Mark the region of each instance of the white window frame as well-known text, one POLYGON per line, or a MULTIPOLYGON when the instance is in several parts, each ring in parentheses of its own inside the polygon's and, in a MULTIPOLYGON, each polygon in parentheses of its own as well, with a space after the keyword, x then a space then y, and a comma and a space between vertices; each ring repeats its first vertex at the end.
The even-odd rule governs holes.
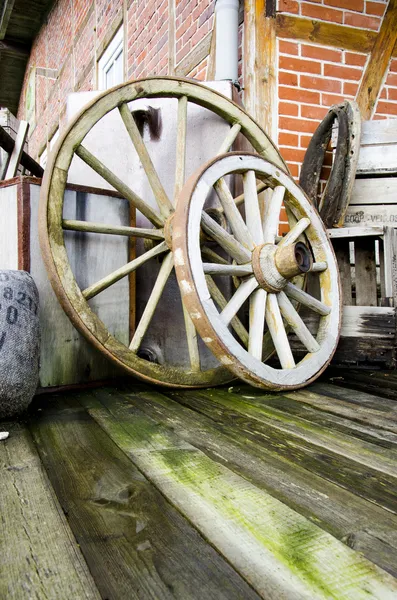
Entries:
POLYGON ((98 89, 103 90, 107 89, 106 84, 106 74, 119 57, 122 52, 123 55, 122 81, 113 82, 113 86, 124 81, 124 45, 123 26, 121 26, 104 52, 98 62, 98 89))

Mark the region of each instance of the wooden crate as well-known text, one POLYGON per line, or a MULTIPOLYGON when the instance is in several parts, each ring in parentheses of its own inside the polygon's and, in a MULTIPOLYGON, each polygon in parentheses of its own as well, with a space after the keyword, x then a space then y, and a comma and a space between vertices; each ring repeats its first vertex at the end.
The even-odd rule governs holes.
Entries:
MULTIPOLYGON (((109 378, 120 374, 120 371, 82 337, 67 318, 52 289, 40 252, 38 236, 38 208, 41 180, 36 178, 19 176, 0 183, 0 200, 3 216, 0 222, 0 269, 22 269, 30 272, 38 286, 40 298, 41 343, 40 368, 40 386, 44 388, 86 383, 109 378)), ((78 232, 65 232, 65 241, 75 275, 80 284, 87 279, 97 280, 128 261, 128 241, 112 235, 110 253, 105 236, 78 232)), ((96 219, 123 225, 130 219, 130 204, 116 192, 68 184, 65 196, 65 209, 67 218, 77 219, 82 209, 89 218, 91 210, 95 210, 96 219)), ((99 296, 94 308, 113 335, 125 343, 129 341, 128 337, 130 313, 130 305, 135 307, 135 299, 129 299, 130 289, 128 278, 126 278, 99 296)))

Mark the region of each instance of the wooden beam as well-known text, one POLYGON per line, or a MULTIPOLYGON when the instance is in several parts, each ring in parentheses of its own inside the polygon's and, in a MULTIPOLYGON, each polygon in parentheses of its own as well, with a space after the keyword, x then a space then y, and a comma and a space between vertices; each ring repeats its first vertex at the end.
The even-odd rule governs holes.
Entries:
POLYGON ((382 84, 385 75, 397 40, 397 0, 390 0, 378 34, 371 52, 370 58, 363 76, 356 98, 363 120, 369 120, 373 114, 382 84))
POLYGON ((206 34, 206 35, 180 62, 176 65, 175 72, 175 77, 182 77, 186 76, 203 60, 207 57, 210 51, 211 42, 212 34, 212 30, 206 34))
POLYGON ((175 20, 175 0, 168 0, 168 73, 166 73, 170 76, 175 76, 175 29, 176 25, 175 20))
POLYGON ((14 6, 15 0, 4 0, 3 7, 0 18, 0 40, 3 40, 6 34, 9 21, 14 6))
POLYGON ((253 116, 271 137, 275 134, 276 120, 277 92, 276 71, 277 67, 276 44, 276 16, 274 0, 245 0, 245 22, 244 37, 245 77, 244 102, 246 110, 253 116))
POLYGON ((276 31, 277 37, 289 39, 294 39, 323 45, 336 47, 348 50, 364 53, 371 52, 377 36, 376 32, 331 23, 327 23, 310 19, 281 14, 276 15, 276 31))
POLYGON ((15 177, 17 174, 18 169, 22 154, 29 128, 29 123, 25 121, 20 121, 18 132, 15 141, 14 147, 10 157, 7 169, 5 178, 8 179, 15 177))
MULTIPOLYGON (((27 170, 33 175, 40 178, 43 176, 44 172, 43 168, 32 158, 26 153, 22 151, 22 155, 20 161, 23 167, 27 170)), ((14 148, 15 143, 11 136, 0 126, 0 145, 7 153, 11 154, 14 148)))

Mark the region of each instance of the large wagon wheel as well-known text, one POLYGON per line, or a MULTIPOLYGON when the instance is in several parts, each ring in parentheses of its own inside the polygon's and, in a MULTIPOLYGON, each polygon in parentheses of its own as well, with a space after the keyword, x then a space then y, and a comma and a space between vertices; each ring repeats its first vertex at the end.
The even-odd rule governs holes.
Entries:
POLYGON ((220 361, 239 377, 256 386, 271 389, 297 388, 310 382, 327 366, 336 348, 340 331, 341 309, 339 276, 336 260, 324 226, 316 210, 294 180, 274 164, 252 154, 231 153, 214 159, 189 179, 181 193, 174 221, 174 251, 176 270, 184 302, 201 337, 220 361), (203 209, 207 198, 214 188, 217 192, 232 233, 210 223, 203 209), (230 258, 222 264, 208 262, 199 249, 203 230, 216 236, 219 244, 230 258), (240 278, 239 287, 226 305, 219 305, 213 285, 208 283, 208 275, 212 276, 240 278), (225 191, 224 178, 230 174, 241 174, 243 178, 245 221, 232 196, 225 191), (245 305, 249 305, 249 337, 236 335, 230 327, 230 321, 245 305), (319 285, 320 292, 316 298, 295 285, 294 279, 310 271, 319 285), (279 238, 278 231, 280 208, 283 201, 295 223, 286 236, 279 238), (318 317, 317 332, 313 335, 296 309, 296 302, 318 317), (266 328, 272 339, 279 362, 275 365, 264 364, 268 354, 264 344, 266 328), (266 202, 261 206, 256 183, 259 178, 269 190, 266 202), (298 339, 298 348, 291 349, 291 335, 298 339), (300 350, 304 357, 296 363, 294 355, 300 350))
MULTIPOLYGON (((119 86, 102 94, 81 111, 58 142, 49 160, 42 186, 40 212, 40 236, 42 251, 51 282, 62 306, 74 324, 95 347, 129 372, 142 378, 166 385, 194 387, 218 384, 230 380, 233 376, 222 366, 201 371, 197 334, 190 318, 184 309, 185 324, 190 358, 190 368, 152 362, 138 355, 140 345, 162 295, 167 280, 173 268, 172 235, 171 219, 178 194, 184 184, 188 102, 206 108, 224 119, 230 126, 228 133, 219 144, 219 153, 227 152, 239 134, 243 135, 260 155, 267 157, 285 168, 284 163, 277 150, 261 128, 239 106, 220 94, 192 81, 172 78, 148 78, 119 86), (75 154, 119 192, 150 222, 152 228, 115 227, 109 224, 80 221, 65 221, 63 215, 64 192, 70 166, 75 154), (152 240, 152 247, 132 261, 85 289, 80 289, 73 274, 65 247, 64 229, 114 235, 124 235, 152 240), (89 300, 154 257, 162 259, 160 270, 149 299, 129 347, 112 336, 89 304, 89 300), (176 154, 175 192, 173 198, 168 197, 154 167, 136 122, 132 115, 130 102, 143 98, 176 98, 178 103, 177 136, 176 154), (138 155, 158 205, 157 211, 122 181, 122 173, 112 172, 84 147, 84 138, 98 121, 115 108, 119 110, 121 118, 138 155)), ((233 322, 238 331, 242 327, 237 317, 233 322)), ((213 223, 212 217, 208 216, 208 222, 213 223)))

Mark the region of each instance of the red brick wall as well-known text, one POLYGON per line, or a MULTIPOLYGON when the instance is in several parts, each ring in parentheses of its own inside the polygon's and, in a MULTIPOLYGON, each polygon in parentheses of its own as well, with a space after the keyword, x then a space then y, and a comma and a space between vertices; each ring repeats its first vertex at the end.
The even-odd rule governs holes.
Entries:
MULTIPOLYGON (((279 118, 279 131, 278 142, 280 149, 294 176, 298 178, 301 164, 311 136, 331 105, 347 99, 354 99, 368 58, 366 54, 341 50, 336 48, 309 44, 292 40, 278 39, 279 58, 278 62, 279 98, 278 108, 279 118)), ((314 0, 310 1, 286 0, 279 0, 278 9, 289 14, 360 28, 378 31, 387 4, 387 0, 314 0)), ((397 60, 393 60, 373 118, 385 118, 397 114, 397 88, 392 86, 397 86, 397 60)))
MULTIPOLYGON (((120 24, 123 23, 125 44, 125 77, 131 79, 156 74, 167 74, 170 54, 169 41, 169 0, 58 0, 34 42, 26 74, 26 83, 32 66, 36 66, 36 125, 30 135, 29 148, 32 155, 37 157, 57 127, 65 125, 66 95, 73 91, 93 90, 96 86, 96 64, 120 24)), ((278 104, 274 109, 279 128, 277 143, 294 176, 298 177, 301 162, 312 134, 330 106, 346 98, 354 99, 367 59, 366 54, 279 38, 278 43, 278 104)), ((278 11, 297 16, 377 31, 388 0, 278 0, 278 11)), ((175 0, 175 61, 177 68, 213 28, 215 0, 175 0)), ((397 117, 397 59, 393 59, 378 101, 374 118, 397 117)), ((207 77, 208 59, 205 58, 186 75, 203 81, 207 77)), ((240 81, 243 85, 241 52, 243 24, 240 28, 240 81)), ((23 90, 18 116, 23 119, 25 112, 23 90)))

